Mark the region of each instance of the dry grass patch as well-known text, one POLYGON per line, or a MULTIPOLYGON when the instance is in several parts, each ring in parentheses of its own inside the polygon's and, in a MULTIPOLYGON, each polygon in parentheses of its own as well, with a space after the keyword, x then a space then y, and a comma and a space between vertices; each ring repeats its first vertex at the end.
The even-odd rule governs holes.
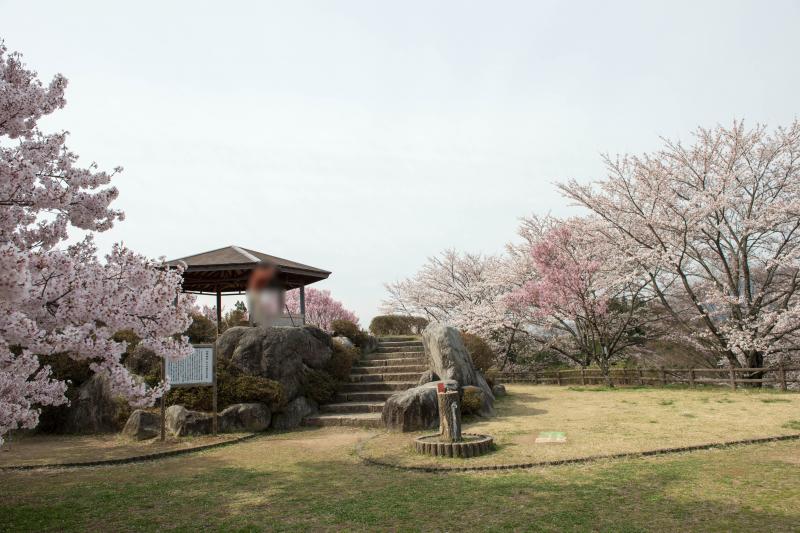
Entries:
POLYGON ((467 460, 430 457, 417 454, 410 445, 415 436, 426 432, 411 434, 386 433, 371 440, 364 445, 363 454, 370 458, 402 465, 427 466, 503 465, 622 453, 800 433, 792 423, 800 409, 800 395, 773 391, 708 389, 697 390, 660 388, 608 389, 593 387, 565 387, 522 385, 507 385, 509 395, 497 402, 497 418, 476 419, 465 424, 465 432, 493 434, 498 450, 488 455, 467 460), (539 432, 558 431, 566 433, 567 443, 535 444, 539 432))
POLYGON ((182 450, 234 440, 246 434, 227 433, 216 436, 183 437, 179 438, 169 437, 162 443, 159 439, 140 441, 133 441, 116 434, 84 435, 30 435, 13 437, 0 448, 0 467, 90 462, 102 460, 113 460, 177 450, 182 450))

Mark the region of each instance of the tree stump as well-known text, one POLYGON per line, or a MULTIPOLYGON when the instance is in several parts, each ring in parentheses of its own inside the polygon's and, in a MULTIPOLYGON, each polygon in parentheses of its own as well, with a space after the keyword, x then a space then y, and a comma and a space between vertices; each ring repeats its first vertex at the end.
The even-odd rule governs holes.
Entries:
POLYGON ((445 442, 458 442, 462 441, 461 430, 460 395, 458 391, 437 392, 440 423, 440 432, 441 440, 445 442))

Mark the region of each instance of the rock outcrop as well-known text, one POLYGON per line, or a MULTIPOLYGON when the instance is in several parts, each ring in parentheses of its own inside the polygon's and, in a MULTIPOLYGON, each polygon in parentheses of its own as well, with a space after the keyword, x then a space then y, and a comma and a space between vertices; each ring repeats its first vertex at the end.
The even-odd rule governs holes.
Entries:
MULTIPOLYGON (((437 426, 439 419, 438 412, 437 389, 440 381, 435 381, 402 391, 392 395, 384 404, 382 412, 382 419, 387 429, 398 431, 414 431, 433 428, 437 426)), ((458 389, 458 382, 451 380, 443 382, 447 388, 458 389)))
POLYGON ((174 405, 167 408, 165 413, 166 429, 168 433, 174 436, 184 436, 191 435, 193 436, 211 434, 213 425, 213 414, 195 411, 191 411, 180 405, 174 405))
POLYGON ((468 386, 475 386, 480 388, 483 394, 483 404, 480 411, 481 416, 490 416, 494 414, 493 404, 494 396, 491 389, 483 376, 475 369, 470 356, 464 345, 460 332, 456 328, 441 324, 435 323, 430 325, 421 333, 430 371, 442 380, 456 380, 461 387, 468 386))
POLYGON ((122 422, 130 411, 126 401, 116 397, 112 393, 108 378, 102 374, 95 374, 80 386, 76 399, 72 403, 67 413, 64 429, 70 433, 92 433, 118 431, 122 422))
POLYGON ((234 327, 226 330, 217 342, 218 351, 220 359, 229 361, 232 366, 247 374, 261 376, 280 382, 284 388, 287 400, 291 401, 302 394, 304 376, 307 368, 321 370, 330 359, 332 354, 332 344, 329 336, 318 328, 311 326, 297 327, 234 327))
POLYGON ((302 396, 299 396, 293 400, 279 413, 274 416, 272 424, 272 428, 281 430, 292 429, 300 426, 304 418, 316 413, 318 408, 315 402, 302 396))
POLYGON ((158 414, 151 412, 138 409, 133 412, 128 419, 123 429, 122 434, 127 437, 137 440, 143 440, 153 438, 160 434, 160 418, 158 414))
POLYGON ((271 414, 266 405, 259 403, 242 403, 229 406, 220 413, 218 418, 219 430, 223 432, 258 432, 266 430, 269 426, 271 421, 271 414))

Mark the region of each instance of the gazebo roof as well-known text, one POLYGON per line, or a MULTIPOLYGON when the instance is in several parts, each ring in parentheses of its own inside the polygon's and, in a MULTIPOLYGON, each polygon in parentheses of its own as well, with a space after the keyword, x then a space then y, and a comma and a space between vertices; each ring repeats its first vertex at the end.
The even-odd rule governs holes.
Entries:
POLYGON ((182 262, 187 266, 184 272, 183 291, 213 293, 218 291, 225 292, 241 292, 245 290, 248 278, 251 272, 259 263, 266 262, 275 266, 278 272, 278 280, 287 290, 307 285, 328 278, 331 272, 307 265, 237 246, 229 246, 169 261, 167 265, 174 268, 182 262))

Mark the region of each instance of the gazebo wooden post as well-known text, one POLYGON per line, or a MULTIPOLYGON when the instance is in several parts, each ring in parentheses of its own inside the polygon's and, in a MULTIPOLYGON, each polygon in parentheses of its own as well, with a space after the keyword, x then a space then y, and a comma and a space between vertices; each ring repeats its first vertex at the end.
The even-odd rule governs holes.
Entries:
POLYGON ((222 309, 221 298, 222 294, 220 290, 216 290, 216 308, 217 330, 217 334, 218 336, 221 332, 222 309))
POLYGON ((217 352, 217 341, 221 331, 222 309, 222 293, 220 289, 217 289, 216 294, 217 331, 216 337, 213 350, 213 359, 212 378, 213 382, 212 387, 212 407, 213 411, 212 430, 212 434, 216 437, 218 430, 218 421, 217 390, 216 370, 218 353, 217 352))
POLYGON ((302 316, 303 324, 305 324, 305 290, 304 286, 301 285, 299 289, 299 297, 300 313, 302 316))

